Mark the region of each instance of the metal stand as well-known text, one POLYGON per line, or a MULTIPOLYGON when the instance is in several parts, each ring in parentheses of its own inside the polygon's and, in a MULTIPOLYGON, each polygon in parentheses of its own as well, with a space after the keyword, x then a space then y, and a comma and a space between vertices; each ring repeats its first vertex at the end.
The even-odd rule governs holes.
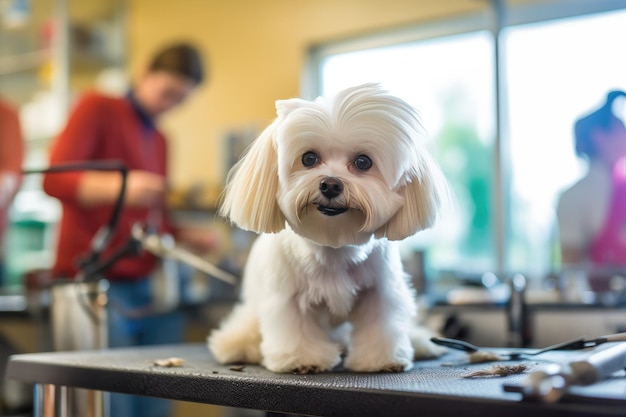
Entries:
POLYGON ((35 387, 35 402, 34 417, 73 417, 77 416, 94 417, 104 417, 105 402, 106 394, 100 391, 87 390, 83 390, 48 384, 37 384, 35 387), (78 414, 77 410, 73 409, 72 405, 77 399, 83 397, 87 400, 86 405, 85 414, 78 414))
MULTIPOLYGON (((107 295, 108 283, 105 279, 91 282, 65 282, 55 284, 51 289, 51 321, 54 349, 58 351, 96 349, 105 349, 108 344, 107 295)), ((35 417, 109 417, 109 394, 99 391, 72 388, 47 384, 37 384, 35 388, 35 417)))

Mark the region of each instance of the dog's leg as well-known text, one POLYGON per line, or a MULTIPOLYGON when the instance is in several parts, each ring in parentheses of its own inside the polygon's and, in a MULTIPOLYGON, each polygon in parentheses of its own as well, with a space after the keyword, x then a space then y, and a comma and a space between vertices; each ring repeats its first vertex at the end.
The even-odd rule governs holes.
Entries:
POLYGON ((258 319, 253 310, 244 304, 237 305, 230 315, 222 324, 219 329, 212 332, 208 339, 209 348, 217 360, 221 363, 234 363, 238 362, 255 363, 260 363, 261 359, 260 348, 261 338, 258 319))
POLYGON ((311 311, 303 312, 293 299, 281 299, 265 303, 266 308, 261 315, 261 332, 262 336, 261 351, 263 358, 263 365, 273 372, 284 373, 314 373, 326 371, 331 369, 340 362, 340 347, 338 343, 333 343, 317 321, 315 313, 311 311))
POLYGON ((409 336, 409 330, 414 309, 413 299, 409 290, 404 281, 400 279, 392 285, 404 285, 405 288, 396 289, 384 288, 372 288, 362 293, 350 316, 353 329, 351 349, 345 361, 346 368, 360 372, 399 372, 410 369, 413 364, 414 351, 409 336))

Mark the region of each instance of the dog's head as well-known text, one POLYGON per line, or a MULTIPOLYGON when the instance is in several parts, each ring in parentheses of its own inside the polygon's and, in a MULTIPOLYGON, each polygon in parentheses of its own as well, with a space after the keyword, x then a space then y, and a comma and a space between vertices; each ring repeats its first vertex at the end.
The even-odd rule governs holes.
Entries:
POLYGON ((443 176, 427 150, 417 113, 408 103, 387 93, 375 84, 366 84, 341 91, 333 100, 318 99, 313 102, 297 99, 278 101, 276 105, 278 117, 255 141, 229 175, 221 213, 243 229, 264 233, 280 232, 288 224, 296 233, 321 245, 336 247, 362 244, 373 237, 400 240, 432 225, 447 190, 443 176))

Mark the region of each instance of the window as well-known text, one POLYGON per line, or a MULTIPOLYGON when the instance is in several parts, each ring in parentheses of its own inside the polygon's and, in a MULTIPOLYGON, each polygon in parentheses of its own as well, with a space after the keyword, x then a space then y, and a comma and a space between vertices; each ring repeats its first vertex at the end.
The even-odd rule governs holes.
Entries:
POLYGON ((420 233, 402 243, 405 251, 424 251, 429 278, 463 274, 478 275, 492 270, 502 276, 520 272, 541 278, 559 265, 558 238, 554 211, 559 192, 582 176, 586 166, 574 155, 572 127, 576 118, 600 104, 609 89, 626 89, 626 55, 621 53, 621 41, 626 38, 626 2, 575 2, 563 3, 509 9, 500 38, 502 58, 497 67, 495 61, 495 34, 489 31, 489 19, 468 17, 469 24, 456 27, 442 21, 444 27, 455 30, 462 26, 462 33, 420 39, 420 27, 415 28, 415 39, 407 41, 405 29, 398 42, 390 41, 391 36, 369 37, 374 47, 367 47, 367 39, 317 47, 312 53, 313 77, 319 94, 330 95, 343 88, 363 82, 376 81, 417 108, 431 140, 431 146, 447 177, 457 198, 455 215, 448 217, 433 230, 420 233), (496 112, 496 70, 500 76, 500 112, 496 112), (493 191, 502 184, 502 201, 493 201, 499 194, 493 191), (494 155, 498 139, 506 152, 494 155), (497 121, 502 127, 499 139, 496 131, 497 121), (498 218, 504 219, 500 225, 494 221, 498 218), (500 240, 504 247, 495 249, 500 240))
POLYGON ((507 249, 507 265, 510 270, 521 270, 537 275, 559 266, 558 238, 554 211, 559 193, 583 175, 586 169, 584 162, 576 157, 573 144, 573 124, 577 118, 602 104, 608 91, 612 89, 626 90, 626 55, 620 52, 622 39, 626 39, 626 10, 510 27, 503 34, 506 57, 504 69, 507 82, 508 132, 510 156, 510 225, 507 249))
POLYGON ((475 271, 493 269, 493 246, 490 237, 492 228, 490 212, 494 125, 494 104, 492 38, 488 32, 483 31, 400 45, 329 56, 321 65, 322 94, 331 95, 348 86, 371 81, 379 82, 392 93, 405 99, 418 110, 432 147, 457 197, 458 215, 439 223, 434 230, 420 234, 402 243, 406 250, 428 250, 427 263, 431 269, 439 271, 454 269, 456 265, 462 264, 475 271))

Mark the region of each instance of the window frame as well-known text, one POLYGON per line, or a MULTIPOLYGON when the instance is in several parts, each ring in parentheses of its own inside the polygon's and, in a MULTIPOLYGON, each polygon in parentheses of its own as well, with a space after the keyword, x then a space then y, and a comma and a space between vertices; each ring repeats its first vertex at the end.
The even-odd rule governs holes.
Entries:
POLYGON ((500 276, 515 272, 507 270, 507 252, 506 247, 510 233, 506 227, 510 214, 507 196, 511 191, 511 174, 508 170, 509 165, 508 139, 505 133, 507 118, 505 68, 503 56, 506 52, 502 44, 501 32, 508 27, 585 16, 626 9, 626 0, 557 0, 536 4, 508 4, 507 0, 489 0, 484 10, 460 16, 423 22, 388 30, 313 45, 309 49, 301 86, 302 97, 313 99, 322 93, 321 66, 324 60, 333 55, 412 43, 444 37, 486 30, 494 37, 494 61, 495 127, 493 168, 494 176, 494 194, 492 200, 492 211, 494 215, 493 240, 495 273, 500 276))

